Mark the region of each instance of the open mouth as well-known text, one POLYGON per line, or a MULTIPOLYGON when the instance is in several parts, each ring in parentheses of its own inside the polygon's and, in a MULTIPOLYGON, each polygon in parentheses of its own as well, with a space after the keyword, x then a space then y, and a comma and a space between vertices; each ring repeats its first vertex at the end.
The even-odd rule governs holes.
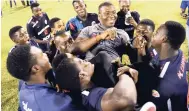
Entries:
POLYGON ((144 35, 143 38, 147 41, 148 41, 148 37, 144 35))

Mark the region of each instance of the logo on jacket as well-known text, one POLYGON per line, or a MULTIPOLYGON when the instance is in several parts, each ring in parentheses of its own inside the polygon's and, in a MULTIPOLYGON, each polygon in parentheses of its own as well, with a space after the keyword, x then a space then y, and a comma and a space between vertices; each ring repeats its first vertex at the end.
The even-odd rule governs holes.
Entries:
POLYGON ((26 102, 22 101, 23 109, 26 111, 32 111, 32 109, 28 108, 28 102, 24 103, 26 102))
POLYGON ((47 24, 47 20, 45 20, 45 24, 47 24))
POLYGON ((155 90, 152 90, 152 96, 156 98, 159 98, 160 96, 159 92, 155 90))

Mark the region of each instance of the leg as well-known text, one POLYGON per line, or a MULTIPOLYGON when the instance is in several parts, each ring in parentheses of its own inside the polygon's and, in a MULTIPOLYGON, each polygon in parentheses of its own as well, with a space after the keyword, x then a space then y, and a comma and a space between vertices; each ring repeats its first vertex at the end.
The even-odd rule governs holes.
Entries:
POLYGON ((117 79, 116 81, 116 71, 117 73, 116 69, 115 71, 116 67, 113 67, 115 66, 111 64, 112 59, 110 55, 106 52, 102 51, 98 53, 94 58, 89 61, 94 64, 95 64, 95 70, 94 74, 92 78, 92 80, 94 83, 96 85, 100 87, 107 87, 105 88, 113 87, 116 83, 117 79))
POLYGON ((16 7, 16 1, 14 0, 14 3, 16 7))
POLYGON ((30 6, 29 1, 30 0, 26 0, 27 4, 27 6, 30 6))
POLYGON ((25 6, 25 1, 23 0, 21 0, 23 6, 25 6))
POLYGON ((10 0, 10 6, 12 9, 12 0, 10 0))

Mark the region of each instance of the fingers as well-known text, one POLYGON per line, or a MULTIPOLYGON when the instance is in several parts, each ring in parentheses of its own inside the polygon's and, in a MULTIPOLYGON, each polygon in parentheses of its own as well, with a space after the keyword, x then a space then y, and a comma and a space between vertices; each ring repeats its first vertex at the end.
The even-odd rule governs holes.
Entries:
POLYGON ((125 73, 125 72, 129 72, 129 67, 127 66, 122 67, 118 68, 117 75, 118 76, 119 76, 125 73))
POLYGON ((138 81, 138 71, 134 69, 130 68, 129 71, 129 72, 134 80, 135 83, 139 82, 138 81))
POLYGON ((114 40, 116 36, 116 28, 112 27, 114 28, 110 28, 106 30, 108 34, 107 38, 106 39, 114 40))
POLYGON ((141 37, 136 37, 133 42, 133 44, 134 48, 140 49, 138 48, 144 48, 146 46, 147 42, 144 37, 139 36, 141 37))

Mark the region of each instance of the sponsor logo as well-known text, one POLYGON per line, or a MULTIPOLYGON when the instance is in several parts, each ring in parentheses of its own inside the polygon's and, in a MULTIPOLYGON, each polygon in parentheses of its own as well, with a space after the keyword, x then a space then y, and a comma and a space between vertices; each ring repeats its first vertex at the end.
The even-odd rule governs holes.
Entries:
POLYGON ((159 98, 160 96, 159 92, 155 90, 152 90, 152 96, 156 98, 159 98))

